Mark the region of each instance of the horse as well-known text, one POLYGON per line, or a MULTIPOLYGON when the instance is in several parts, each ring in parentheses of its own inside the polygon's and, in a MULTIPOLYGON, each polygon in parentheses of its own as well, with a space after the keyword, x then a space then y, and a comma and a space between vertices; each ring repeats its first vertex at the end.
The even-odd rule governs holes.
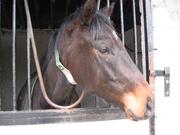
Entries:
MULTIPOLYGON (((115 3, 111 3, 110 7, 106 7, 102 9, 98 10, 96 0, 86 0, 83 6, 68 17, 65 20, 58 31, 53 34, 49 44, 48 50, 44 59, 42 67, 43 71, 43 77, 47 93, 51 100, 57 104, 66 105, 70 104, 78 99, 78 95, 74 90, 76 86, 80 86, 85 93, 91 93, 104 99, 109 102, 122 108, 129 119, 134 120, 140 120, 149 118, 152 115, 153 111, 154 93, 141 73, 128 54, 121 40, 116 33, 112 23, 109 18, 112 14, 115 3), (58 53, 58 56, 61 62, 70 72, 77 85, 71 84, 63 73, 58 68, 56 65, 55 49, 58 53)), ((35 81, 32 96, 32 109, 47 109, 52 108, 44 99, 40 89, 41 89, 39 81, 35 81)), ((22 103, 27 97, 22 91, 19 96, 19 108, 22 109, 22 103)))

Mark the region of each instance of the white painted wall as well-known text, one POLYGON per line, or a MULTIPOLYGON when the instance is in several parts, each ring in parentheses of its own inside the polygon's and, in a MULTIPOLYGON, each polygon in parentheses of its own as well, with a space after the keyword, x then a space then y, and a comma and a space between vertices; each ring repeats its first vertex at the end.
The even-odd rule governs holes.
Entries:
POLYGON ((179 88, 180 82, 179 83, 180 71, 180 17, 180 0, 152 0, 153 4, 153 29, 154 43, 154 47, 158 49, 155 53, 155 69, 162 69, 166 66, 169 66, 171 71, 171 76, 170 87, 171 93, 170 97, 166 98, 164 97, 164 93, 163 78, 157 78, 155 83, 156 83, 155 87, 156 95, 156 135, 180 135, 180 123, 179 125, 180 117, 180 92, 179 88))
POLYGON ((94 122, 90 122, 61 124, 52 124, 42 125, 22 126, 12 126, 0 127, 0 131, 2 135, 148 135, 149 126, 148 125, 148 121, 134 122, 127 120, 116 120, 114 121, 94 122))

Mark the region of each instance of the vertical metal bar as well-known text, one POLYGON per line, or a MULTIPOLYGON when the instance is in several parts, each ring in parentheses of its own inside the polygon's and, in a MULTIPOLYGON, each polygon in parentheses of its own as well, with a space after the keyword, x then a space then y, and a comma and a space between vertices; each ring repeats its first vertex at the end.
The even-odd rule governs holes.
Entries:
POLYGON ((133 10, 133 18, 134 32, 134 44, 135 46, 134 45, 135 55, 135 64, 138 65, 138 51, 137 38, 137 32, 136 19, 136 7, 135 0, 132 0, 132 4, 133 8, 132 6, 133 10))
MULTIPOLYGON (((107 8, 111 7, 110 6, 110 0, 107 0, 107 8)), ((109 19, 110 21, 110 16, 108 17, 109 19)))
POLYGON ((101 9, 100 8, 100 6, 101 0, 98 0, 97 3, 97 10, 101 9))
MULTIPOLYGON (((1 82, 2 74, 2 66, 1 68, 2 64, 1 61, 2 63, 2 41, 1 36, 2 38, 1 31, 1 17, 2 9, 2 5, 1 0, 0 1, 0 80, 1 82)), ((1 95, 1 90, 0 91, 0 112, 1 110, 1 100, 2 96, 1 98, 2 93, 1 95)), ((1 89, 1 85, 0 88, 1 89)))
POLYGON ((153 52, 153 37, 152 22, 152 13, 151 4, 151 0, 149 1, 143 0, 144 8, 144 15, 145 21, 144 19, 145 26, 144 24, 145 30, 145 42, 146 48, 145 46, 146 58, 146 63, 147 67, 146 65, 147 76, 147 80, 150 84, 151 85, 152 83, 152 88, 154 88, 154 77, 151 76, 149 71, 154 71, 154 67, 153 52))
MULTIPOLYGON (((34 46, 33 45, 35 45, 34 36, 32 30, 31 18, 30 17, 29 9, 27 0, 24 0, 24 4, 26 13, 27 23, 27 60, 28 64, 27 62, 28 78, 28 107, 29 105, 28 110, 31 111, 31 89, 30 85, 31 83, 30 78, 31 80, 30 75, 30 43, 32 43, 32 46, 33 47, 36 47, 34 46)), ((35 60, 36 68, 38 64, 39 67, 39 65, 38 56, 36 51, 34 52, 33 50, 35 60)), ((40 72, 41 74, 40 66, 39 69, 37 69, 38 74, 40 72)), ((33 48, 35 50, 37 49, 35 48, 35 49, 33 48)), ((43 79, 41 78, 40 78, 41 80, 43 79)))
POLYGON ((16 111, 16 0, 13 0, 13 11, 12 9, 13 13, 12 11, 13 16, 12 20, 13 20, 12 25, 13 29, 12 27, 12 35, 13 33, 12 38, 12 77, 13 75, 12 81, 13 97, 13 111, 16 111))
MULTIPOLYGON (((146 53, 147 69, 148 73, 147 71, 147 80, 148 80, 150 85, 153 90, 154 88, 154 77, 150 75, 150 72, 148 71, 154 71, 154 67, 153 52, 153 37, 152 20, 152 0, 143 0, 144 8, 145 28, 145 37, 146 49, 145 47, 146 53)), ((154 103, 154 109, 153 107, 154 112, 153 116, 150 118, 149 123, 150 135, 154 135, 156 134, 155 131, 155 114, 156 108, 155 110, 155 105, 156 99, 154 103)))
POLYGON ((109 9, 110 5, 110 0, 107 0, 107 6, 109 9))
POLYGON ((125 40, 124 31, 124 18, 123 5, 123 0, 119 0, 120 6, 120 18, 121 28, 122 42, 124 44, 125 44, 125 40))
POLYGON ((141 19, 141 43, 142 57, 142 70, 144 78, 147 78, 147 74, 146 65, 147 67, 146 60, 146 52, 145 47, 146 49, 145 38, 145 29, 144 24, 145 26, 144 20, 145 22, 144 13, 144 7, 143 0, 140 0, 140 5, 141 19))
POLYGON ((30 35, 29 24, 27 20, 27 77, 28 91, 28 110, 31 111, 31 72, 30 69, 31 71, 30 64, 30 55, 31 57, 30 52, 30 35))

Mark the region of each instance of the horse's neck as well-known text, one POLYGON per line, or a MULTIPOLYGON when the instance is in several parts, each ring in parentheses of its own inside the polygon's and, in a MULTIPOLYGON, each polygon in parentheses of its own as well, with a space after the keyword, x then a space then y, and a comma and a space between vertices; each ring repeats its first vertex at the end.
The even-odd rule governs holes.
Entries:
MULTIPOLYGON (((43 75, 44 84, 45 84, 46 91, 50 99, 57 104, 63 104, 65 102, 66 98, 71 92, 71 91, 73 88, 73 86, 68 82, 66 78, 57 67, 56 67, 54 58, 52 58, 49 63, 47 68, 43 75)), ((37 99, 35 99, 37 103, 39 101, 39 107, 35 107, 38 108, 43 109, 50 108, 46 101, 44 99, 40 90, 36 90, 36 95, 39 95, 38 100, 37 102, 37 99)), ((39 85, 37 85, 36 89, 40 89, 39 85)), ((34 98, 38 98, 36 97, 34 98)))

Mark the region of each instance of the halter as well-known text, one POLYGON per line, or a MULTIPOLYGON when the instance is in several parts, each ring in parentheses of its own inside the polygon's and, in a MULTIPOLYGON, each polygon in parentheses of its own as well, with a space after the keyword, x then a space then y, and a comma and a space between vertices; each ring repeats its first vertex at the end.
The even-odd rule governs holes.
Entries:
POLYGON ((64 67, 64 66, 60 61, 59 57, 59 53, 57 49, 55 49, 55 61, 56 65, 59 69, 65 76, 69 82, 73 85, 77 85, 77 84, 69 70, 64 67))
MULTIPOLYGON (((68 81, 73 85, 77 85, 77 84, 69 70, 66 68, 65 67, 61 62, 59 57, 59 53, 57 49, 55 47, 54 55, 55 53, 55 61, 56 65, 60 71, 64 74, 68 81)), ((78 100, 74 103, 70 105, 66 106, 62 106, 54 104, 53 107, 60 109, 69 109, 74 107, 78 105, 82 100, 84 96, 85 92, 83 90, 78 100)))
MULTIPOLYGON (((55 61, 56 65, 59 69, 65 76, 69 82, 73 85, 77 85, 77 84, 74 79, 72 75, 69 70, 65 68, 63 64, 60 62, 58 50, 56 48, 55 51, 55 61)), ((79 99, 72 104, 67 106, 61 106, 54 103, 50 101, 51 103, 50 105, 55 108, 60 109, 70 109, 76 107, 82 100, 84 96, 84 92, 83 90, 79 98, 79 99)), ((33 83, 31 93, 31 97, 32 95, 33 94, 35 85, 38 79, 38 78, 36 75, 35 81, 33 83)), ((46 97, 44 97, 47 102, 49 103, 48 99, 49 100, 51 100, 46 98, 46 97)))

